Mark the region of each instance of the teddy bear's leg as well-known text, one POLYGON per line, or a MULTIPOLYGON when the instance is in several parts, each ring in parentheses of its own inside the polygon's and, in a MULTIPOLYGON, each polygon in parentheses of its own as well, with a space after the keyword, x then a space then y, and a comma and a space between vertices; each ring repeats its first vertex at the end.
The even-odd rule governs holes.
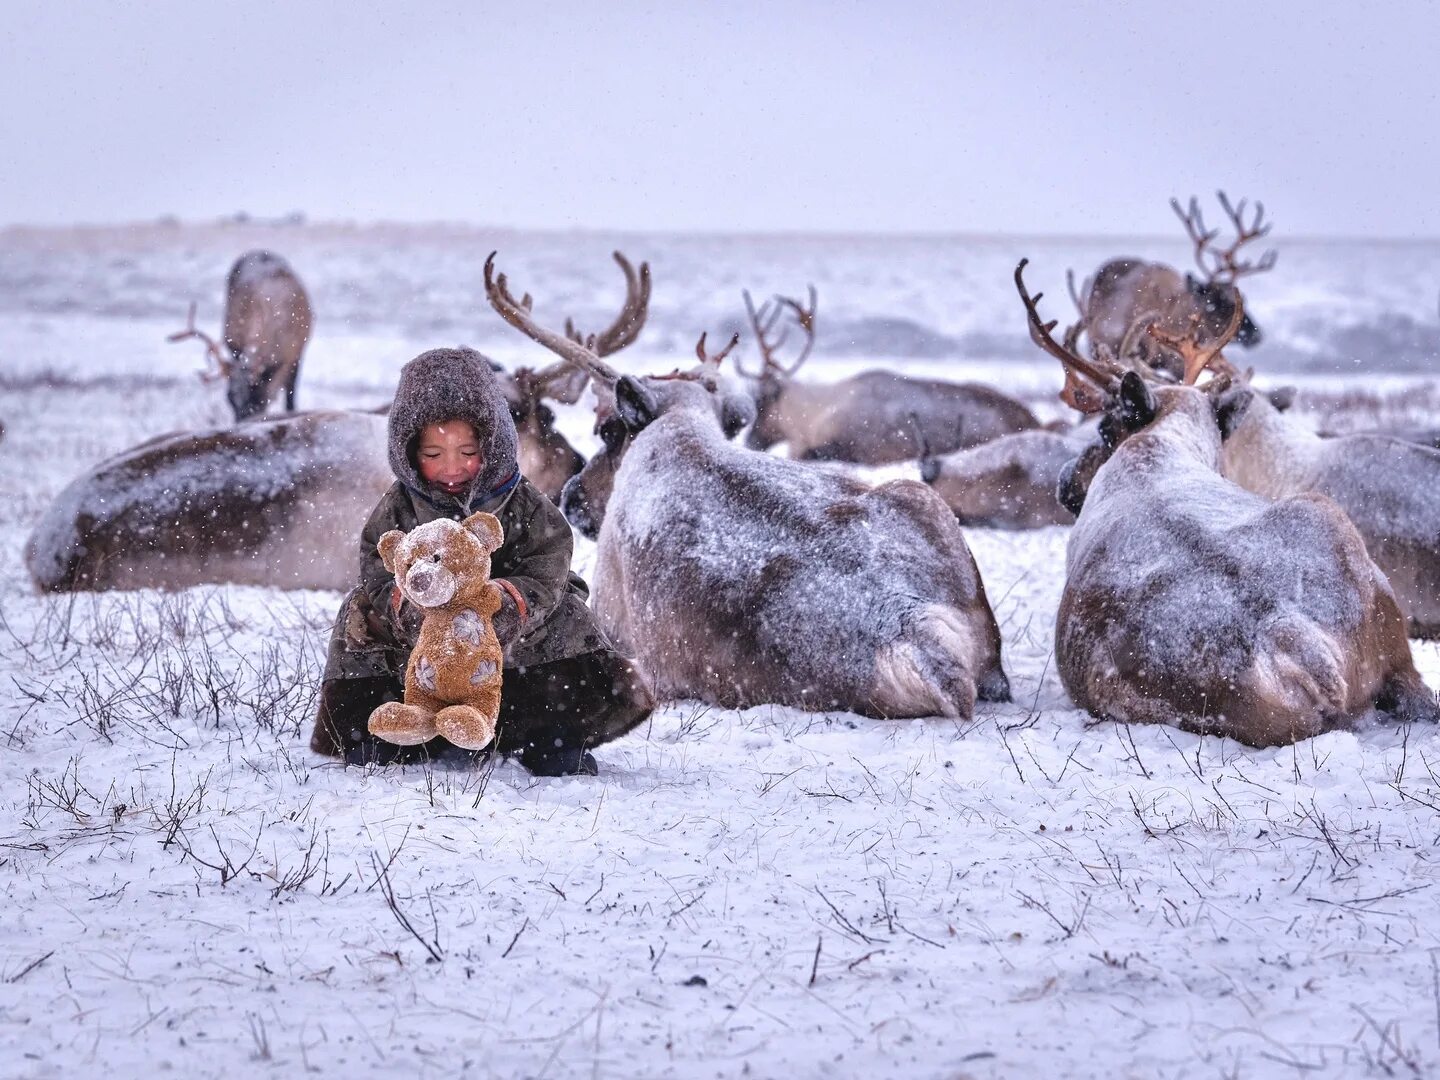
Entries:
POLYGON ((435 730, 451 743, 464 749, 475 750, 482 749, 490 744, 495 734, 495 711, 484 711, 471 705, 452 705, 440 710, 435 716, 435 730))
POLYGON ((387 702, 374 710, 369 719, 369 731, 374 735, 388 742, 404 746, 418 745, 434 738, 437 734, 436 714, 418 705, 395 702, 387 702))

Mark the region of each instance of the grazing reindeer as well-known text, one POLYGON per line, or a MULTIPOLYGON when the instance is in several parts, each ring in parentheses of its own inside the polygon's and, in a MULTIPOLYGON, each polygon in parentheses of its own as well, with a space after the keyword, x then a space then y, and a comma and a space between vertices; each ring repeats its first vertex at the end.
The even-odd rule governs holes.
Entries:
POLYGON ((632 651, 662 698, 694 697, 736 708, 768 702, 812 709, 846 709, 874 716, 971 716, 975 699, 1008 700, 1008 684, 1001 667, 999 633, 975 564, 952 514, 923 485, 901 480, 872 488, 852 478, 736 447, 728 439, 754 416, 749 396, 726 393, 701 338, 699 370, 663 378, 621 377, 584 346, 537 324, 490 264, 484 274, 489 301, 507 322, 613 388, 614 415, 622 429, 568 486, 562 508, 583 500, 600 531, 593 600, 601 624, 622 649, 632 651))
POLYGON ((296 274, 284 259, 267 251, 252 251, 240 257, 230 270, 227 281, 224 329, 224 343, 228 358, 214 340, 194 326, 195 307, 192 303, 187 328, 168 337, 171 342, 194 338, 201 340, 218 368, 218 376, 227 379, 227 398, 237 421, 265 413, 279 388, 284 388, 286 412, 295 412, 295 392, 301 356, 311 334, 312 314, 308 297, 296 274))
POLYGON ((358 568, 356 539, 378 500, 395 481, 387 460, 386 417, 371 413, 315 412, 262 420, 218 430, 162 436, 109 459, 68 485, 45 512, 27 544, 26 563, 35 585, 43 591, 179 588, 212 583, 343 590, 352 587, 358 568))
POLYGON ((1056 657, 1062 681, 1074 702, 1104 720, 1173 724, 1186 730, 1228 736, 1254 746, 1285 744, 1320 733, 1378 707, 1405 719, 1440 720, 1440 708, 1415 669, 1395 596, 1349 519, 1330 499, 1309 494, 1270 502, 1220 477, 1221 430, 1216 418, 1217 396, 1193 385, 1239 328, 1244 306, 1238 296, 1226 330, 1204 347, 1157 332, 1161 341, 1181 352, 1184 385, 1152 388, 1136 372, 1109 361, 1090 362, 1056 342, 1023 283, 1023 260, 1014 273, 1034 342, 1064 365, 1068 385, 1085 382, 1105 408, 1097 464, 1062 477, 1062 499, 1079 515, 1067 551, 1067 578, 1056 622, 1056 657))
POLYGON ((793 377, 814 346, 816 295, 812 285, 807 308, 790 298, 779 297, 756 309, 748 292, 743 294, 752 330, 763 361, 758 373, 741 372, 751 386, 758 416, 745 442, 750 449, 762 450, 786 440, 791 457, 802 460, 834 460, 873 465, 917 458, 922 440, 935 454, 975 445, 1010 433, 1040 426, 1026 406, 985 385, 917 379, 887 371, 868 371, 834 384, 819 385, 796 382, 793 377), (800 327, 805 341, 797 357, 786 365, 777 358, 787 333, 776 336, 777 323, 787 312, 800 327))
POLYGON ((1345 511, 1365 541, 1370 557, 1385 573, 1409 622, 1410 636, 1440 638, 1440 486, 1440 450, 1380 434, 1361 434, 1321 438, 1275 407, 1270 398, 1242 383, 1221 396, 1217 414, 1225 440, 1221 459, 1223 475, 1247 490, 1274 500, 1313 492, 1329 497, 1345 511))
POLYGON ((1188 333, 1193 319, 1199 322, 1201 344, 1214 340, 1228 324, 1237 303, 1242 307, 1241 323, 1233 339, 1247 348, 1260 343, 1261 331, 1245 313, 1236 284, 1242 277, 1267 271, 1275 265, 1277 252, 1269 251, 1256 262, 1239 261, 1241 247, 1268 234, 1272 226, 1263 224, 1264 206, 1257 202, 1253 219, 1245 221, 1246 199, 1233 206, 1222 191, 1217 196, 1235 231, 1235 241, 1223 251, 1211 247, 1220 230, 1206 229, 1198 202, 1193 196, 1186 210, 1172 197, 1171 205, 1194 245, 1197 266, 1205 276, 1204 281, 1163 264, 1134 258, 1113 259, 1102 266, 1077 294, 1070 276, 1071 292, 1094 353, 1104 353, 1127 364, 1136 359, 1153 368, 1170 362, 1169 351, 1157 348, 1144 329, 1153 323, 1172 336, 1188 333))
MULTIPOLYGON (((518 458, 521 472, 553 501, 558 503, 565 482, 583 467, 584 459, 555 427, 555 414, 543 401, 548 398, 569 406, 578 402, 589 380, 588 373, 565 360, 544 369, 521 368, 509 376, 496 365, 518 435, 518 458)), ((566 333, 573 341, 584 343, 602 359, 619 351, 635 341, 646 321, 651 290, 650 266, 643 261, 637 271, 620 251, 612 255, 626 278, 626 296, 620 312, 611 325, 599 334, 583 335, 567 318, 566 333)))

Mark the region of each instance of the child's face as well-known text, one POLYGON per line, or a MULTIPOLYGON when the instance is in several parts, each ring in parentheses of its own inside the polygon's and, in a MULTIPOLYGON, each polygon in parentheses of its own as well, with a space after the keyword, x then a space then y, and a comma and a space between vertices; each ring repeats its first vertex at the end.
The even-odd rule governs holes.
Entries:
POLYGON ((433 486, 450 494, 461 494, 467 491, 480 470, 482 462, 478 439, 473 427, 465 421, 453 420, 425 426, 421 432, 417 447, 418 469, 423 479, 433 486))

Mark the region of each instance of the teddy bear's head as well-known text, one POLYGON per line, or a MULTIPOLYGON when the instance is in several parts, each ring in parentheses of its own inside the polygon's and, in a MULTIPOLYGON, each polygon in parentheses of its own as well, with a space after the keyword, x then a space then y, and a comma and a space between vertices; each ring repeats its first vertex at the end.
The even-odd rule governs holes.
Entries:
POLYGON ((448 603, 468 584, 488 580, 490 573, 490 554, 503 544, 503 530, 497 517, 480 511, 458 523, 449 519, 439 519, 419 526, 408 533, 392 530, 382 535, 378 543, 378 550, 386 568, 395 575, 396 581, 407 598, 418 605, 429 608, 440 607, 448 603))

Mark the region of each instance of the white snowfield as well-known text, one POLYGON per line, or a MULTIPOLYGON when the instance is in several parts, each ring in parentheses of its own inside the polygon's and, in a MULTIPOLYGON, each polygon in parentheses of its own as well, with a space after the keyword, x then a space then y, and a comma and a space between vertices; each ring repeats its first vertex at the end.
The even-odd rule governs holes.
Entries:
MULTIPOLYGON (((346 769, 306 749, 323 650, 341 594, 230 587, 39 597, 24 572, 22 545, 50 502, 82 470, 151 436, 222 420, 223 388, 201 385, 163 342, 168 307, 183 317, 189 290, 216 304, 226 260, 260 240, 318 282, 315 368, 299 376, 303 407, 371 406, 388 397, 400 365, 421 348, 457 338, 395 323, 337 326, 322 299, 342 270, 302 259, 316 239, 181 229, 184 242, 57 233, 63 264, 113 284, 108 304, 67 312, 36 300, 61 291, 32 251, 23 266, 0 244, 0 278, 16 287, 0 308, 0 741, 0 1073, 6 1076, 782 1077, 1425 1077, 1440 1067, 1440 731, 1376 719, 1284 749, 1259 751, 1166 728, 1096 723, 1068 702, 1053 669, 1052 636, 1069 530, 966 531, 1001 629, 1014 705, 978 704, 973 721, 886 721, 769 707, 734 712, 675 702, 630 736, 598 749, 599 778, 534 779, 513 762, 346 769)), ((1440 389, 1422 376, 1390 374, 1387 395, 1354 394, 1353 427, 1384 419, 1436 422, 1440 389)), ((907 285, 876 256, 883 243, 799 242, 800 256, 853 283, 873 274, 901 314, 907 285)), ((713 237, 702 247, 734 308, 740 286, 783 240, 713 237)), ((357 292, 388 287, 377 253, 353 238, 344 272, 357 292)), ((423 284, 432 262, 407 259, 407 236, 379 230, 365 241, 423 284)), ((1016 376, 1022 394, 1051 414, 1060 373, 1035 363, 1016 376)), ((908 361, 905 370, 1002 380, 1012 363, 908 361)), ((689 340, 623 356, 627 371, 685 364, 689 340)), ((1019 301, 977 328, 1002 342, 1025 337, 1019 301)), ((593 238, 597 311, 613 303, 607 239, 593 238)), ((474 311, 504 362, 540 359, 474 311)), ((595 448, 583 406, 562 410, 561 425, 585 453, 595 448)), ((1440 688, 1440 645, 1412 642, 1422 675, 1440 688)), ((906 240, 890 242, 922 294, 935 291, 906 240)), ((1398 294, 1413 255, 1369 264, 1398 294)), ((1333 380, 1302 382, 1311 401, 1341 401, 1350 388, 1333 380)), ((805 376, 822 380, 855 368, 815 358, 805 376)), ((577 570, 590 574, 595 548, 577 538, 577 570)), ((994 252, 954 239, 953 262, 994 252)), ((656 265, 656 301, 675 281, 656 265)), ((664 250, 700 257, 673 237, 664 250)), ((902 465, 869 476, 915 475, 902 465)))

